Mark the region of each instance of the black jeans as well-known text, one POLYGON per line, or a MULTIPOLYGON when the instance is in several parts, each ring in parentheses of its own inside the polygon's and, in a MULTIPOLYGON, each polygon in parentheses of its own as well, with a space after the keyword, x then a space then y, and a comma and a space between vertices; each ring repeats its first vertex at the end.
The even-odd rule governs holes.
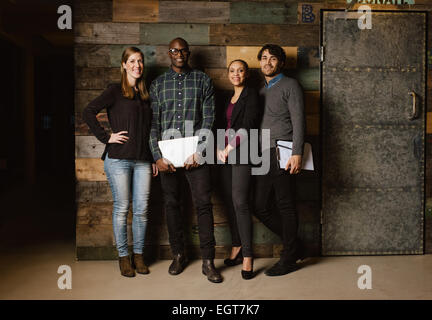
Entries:
POLYGON ((252 257, 252 221, 249 206, 249 194, 251 182, 251 167, 248 165, 221 165, 221 177, 223 190, 225 201, 228 211, 229 224, 232 238, 232 245, 236 247, 241 246, 242 248, 242 253, 244 257, 252 257))
POLYGON ((270 171, 265 175, 255 176, 254 200, 256 217, 267 227, 282 238, 283 250, 281 254, 281 261, 288 263, 295 262, 298 249, 297 233, 298 223, 293 189, 294 176, 287 171, 279 169, 275 148, 270 149, 270 171), (271 210, 272 208, 278 210, 271 210))
POLYGON ((178 167, 175 173, 161 173, 161 184, 164 195, 165 212, 166 216, 170 243, 172 252, 175 255, 180 253, 184 253, 184 248, 183 221, 180 210, 181 204, 181 195, 182 179, 186 178, 190 187, 193 201, 197 214, 198 227, 202 259, 214 259, 215 255, 215 245, 213 217, 211 198, 211 179, 208 165, 204 165, 188 170, 178 167))

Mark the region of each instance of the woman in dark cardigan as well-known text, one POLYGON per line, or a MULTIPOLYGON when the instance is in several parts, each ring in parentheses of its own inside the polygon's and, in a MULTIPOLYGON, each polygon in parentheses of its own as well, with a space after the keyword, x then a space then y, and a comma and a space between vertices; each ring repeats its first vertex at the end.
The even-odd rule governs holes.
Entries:
POLYGON ((150 272, 144 262, 143 257, 144 240, 147 226, 148 203, 150 194, 151 176, 158 173, 149 148, 149 136, 152 113, 149 102, 149 95, 146 88, 143 75, 144 67, 144 57, 141 51, 135 47, 129 47, 124 50, 121 61, 121 83, 111 85, 98 97, 89 103, 83 113, 83 117, 94 135, 106 146, 102 156, 105 172, 112 191, 113 201, 113 213, 112 218, 114 235, 119 257, 119 263, 121 275, 129 277, 135 276, 135 268, 137 273, 146 274, 150 272), (132 221, 133 243, 133 249, 132 264, 128 252, 127 219, 131 199, 133 203, 133 217, 132 221), (113 133, 109 134, 99 123, 96 116, 102 109, 106 109, 111 129, 113 133))
POLYGON ((242 60, 234 60, 228 66, 228 77, 233 86, 234 93, 222 101, 225 107, 219 129, 225 129, 225 146, 218 146, 217 157, 220 162, 225 163, 221 167, 221 177, 224 195, 229 215, 229 221, 232 238, 232 249, 230 257, 224 261, 226 265, 230 266, 243 263, 242 274, 243 279, 253 279, 252 227, 252 220, 249 208, 249 194, 251 182, 251 166, 249 160, 249 129, 258 128, 259 104, 257 91, 245 85, 249 72, 247 63, 242 60))

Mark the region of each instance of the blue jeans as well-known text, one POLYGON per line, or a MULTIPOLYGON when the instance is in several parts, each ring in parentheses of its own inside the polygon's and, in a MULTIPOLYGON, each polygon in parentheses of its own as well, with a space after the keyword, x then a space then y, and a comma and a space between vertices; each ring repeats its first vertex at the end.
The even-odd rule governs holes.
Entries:
POLYGON ((132 222, 133 244, 133 252, 142 255, 147 224, 147 219, 152 171, 152 166, 150 162, 142 161, 109 158, 107 155, 104 161, 104 169, 111 188, 113 200, 113 213, 112 218, 114 235, 119 257, 128 256, 127 219, 132 192, 133 217, 132 222))

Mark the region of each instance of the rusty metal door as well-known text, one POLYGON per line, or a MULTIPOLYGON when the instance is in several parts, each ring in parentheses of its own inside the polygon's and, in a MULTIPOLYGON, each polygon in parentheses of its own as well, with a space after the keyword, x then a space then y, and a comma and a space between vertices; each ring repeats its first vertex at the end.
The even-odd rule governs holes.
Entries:
POLYGON ((360 29, 358 25, 358 12, 322 11, 321 43, 323 48, 321 65, 322 107, 321 111, 322 137, 322 255, 373 255, 396 254, 423 254, 423 249, 425 105, 426 14, 422 12, 408 12, 372 11, 372 29, 360 29))

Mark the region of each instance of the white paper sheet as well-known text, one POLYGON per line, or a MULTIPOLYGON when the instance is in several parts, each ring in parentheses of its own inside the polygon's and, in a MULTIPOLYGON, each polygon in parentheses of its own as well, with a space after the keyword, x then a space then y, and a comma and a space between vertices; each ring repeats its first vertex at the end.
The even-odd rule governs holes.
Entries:
MULTIPOLYGON (((277 143, 277 147, 279 151, 279 168, 285 168, 286 164, 291 156, 292 152, 292 142, 288 141, 278 140, 277 143)), ((312 148, 310 144, 306 142, 304 145, 304 148, 302 160, 302 170, 314 170, 313 157, 312 152, 312 148)))
POLYGON ((158 141, 158 144, 164 158, 168 160, 176 167, 183 167, 185 162, 188 157, 197 151, 197 147, 199 136, 191 136, 193 137, 180 138, 176 139, 164 140, 158 141))

